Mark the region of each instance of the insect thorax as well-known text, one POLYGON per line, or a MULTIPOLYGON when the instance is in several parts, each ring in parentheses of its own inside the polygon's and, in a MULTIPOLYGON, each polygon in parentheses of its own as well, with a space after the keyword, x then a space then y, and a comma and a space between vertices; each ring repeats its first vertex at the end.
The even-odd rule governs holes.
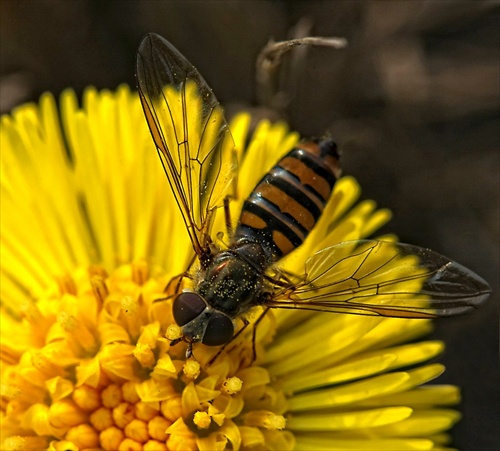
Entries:
POLYGON ((246 311, 253 306, 258 304, 263 292, 263 272, 268 264, 260 244, 246 241, 234 243, 231 248, 216 255, 212 262, 206 270, 197 286, 196 290, 206 301, 211 307, 224 313, 233 318, 246 311))

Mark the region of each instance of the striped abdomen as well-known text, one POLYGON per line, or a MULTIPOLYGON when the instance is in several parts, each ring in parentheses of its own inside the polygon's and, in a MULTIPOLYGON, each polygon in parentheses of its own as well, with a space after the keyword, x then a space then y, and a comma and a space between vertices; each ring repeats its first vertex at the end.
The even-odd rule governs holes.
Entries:
POLYGON ((338 153, 334 142, 329 139, 318 142, 311 141, 302 143, 288 153, 270 172, 265 175, 245 202, 235 236, 236 241, 243 239, 260 243, 267 255, 267 261, 275 261, 291 252, 303 242, 319 218, 331 193, 335 183, 341 172, 338 153))

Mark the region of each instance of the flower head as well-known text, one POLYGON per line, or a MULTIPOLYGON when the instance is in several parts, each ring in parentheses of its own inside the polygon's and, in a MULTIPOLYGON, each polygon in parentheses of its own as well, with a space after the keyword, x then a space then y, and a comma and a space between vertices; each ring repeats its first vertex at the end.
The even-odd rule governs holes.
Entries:
MULTIPOLYGON (((286 310, 269 312, 258 325, 254 344, 251 329, 222 350, 197 343, 192 358, 185 359, 186 343, 169 346, 180 334, 172 315, 172 296, 176 291, 175 277, 185 271, 194 255, 185 227, 152 146, 137 96, 124 86, 114 92, 87 90, 81 108, 70 90, 61 95, 61 126, 53 97, 44 94, 39 105, 23 105, 1 121, 2 199, 1 421, 2 449, 84 449, 91 448, 139 450, 352 449, 436 449, 447 444, 446 431, 460 416, 447 407, 459 401, 458 389, 451 386, 421 386, 443 372, 442 364, 424 364, 444 350, 439 341, 414 341, 432 328, 428 320, 387 319, 286 310)), ((283 267, 291 270, 318 246, 367 237, 391 217, 368 200, 356 204, 360 190, 355 180, 346 176, 338 181, 328 210, 306 244, 288 256, 283 267)), ((250 116, 240 113, 230 124, 237 148, 246 150, 237 183, 243 199, 266 170, 299 140, 283 123, 260 122, 253 133, 249 132, 250 116)))

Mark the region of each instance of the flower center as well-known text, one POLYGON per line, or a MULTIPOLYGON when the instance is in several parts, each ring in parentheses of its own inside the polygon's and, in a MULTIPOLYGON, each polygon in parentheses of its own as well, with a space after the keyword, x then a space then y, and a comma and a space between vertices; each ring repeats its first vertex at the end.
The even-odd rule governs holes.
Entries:
MULTIPOLYGON (((30 308, 37 313, 25 316, 27 327, 40 327, 44 332, 40 346, 28 349, 7 369, 9 382, 2 394, 6 402, 1 406, 8 422, 20 421, 23 429, 9 439, 12 449, 20 445, 15 440, 33 440, 45 437, 45 446, 53 445, 54 449, 81 449, 98 447, 108 450, 126 449, 163 450, 218 449, 265 445, 267 440, 292 446, 293 436, 285 428, 286 399, 282 391, 274 387, 266 368, 254 365, 251 334, 231 343, 218 355, 220 348, 207 346, 197 343, 190 359, 185 359, 186 343, 170 346, 169 334, 175 327, 171 310, 173 293, 164 293, 163 288, 168 285, 169 276, 142 263, 121 266, 109 275, 101 267, 93 267, 59 279, 57 287, 30 308)), ((262 336, 272 335, 272 320, 263 326, 269 328, 262 336)), ((263 352, 262 343, 257 339, 258 352, 263 352)))

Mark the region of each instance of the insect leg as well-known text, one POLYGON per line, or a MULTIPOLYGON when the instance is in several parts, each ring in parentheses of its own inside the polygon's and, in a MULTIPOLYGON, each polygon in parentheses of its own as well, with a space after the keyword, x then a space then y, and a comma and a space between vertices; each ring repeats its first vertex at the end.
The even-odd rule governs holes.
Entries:
POLYGON ((254 327, 252 335, 252 341, 253 357, 254 362, 257 358, 256 353, 256 334, 257 326, 267 313, 269 311, 270 307, 266 307, 263 311, 259 317, 255 322, 253 326, 254 327))
POLYGON ((295 274, 290 272, 286 272, 281 268, 276 271, 276 274, 270 275, 264 274, 263 277, 270 282, 275 285, 285 288, 291 288, 300 283, 301 279, 295 274))
POLYGON ((192 280, 192 276, 189 272, 189 268, 193 265, 196 258, 196 254, 194 254, 189 264, 187 269, 182 273, 176 275, 171 278, 165 287, 163 291, 166 293, 172 293, 167 298, 167 299, 175 294, 179 293, 183 278, 187 278, 192 280), (171 292, 172 285, 177 279, 173 293, 171 292))
POLYGON ((165 287, 164 290, 165 293, 171 293, 168 297, 174 296, 175 294, 179 293, 182 282, 184 278, 192 279, 192 276, 186 271, 184 272, 179 274, 171 278, 170 280, 165 287), (175 287, 172 293, 172 287, 175 283, 175 287))
POLYGON ((227 233, 230 238, 233 237, 233 233, 234 233, 231 222, 230 207, 230 198, 231 197, 227 196, 224 199, 224 213, 226 228, 227 233))

